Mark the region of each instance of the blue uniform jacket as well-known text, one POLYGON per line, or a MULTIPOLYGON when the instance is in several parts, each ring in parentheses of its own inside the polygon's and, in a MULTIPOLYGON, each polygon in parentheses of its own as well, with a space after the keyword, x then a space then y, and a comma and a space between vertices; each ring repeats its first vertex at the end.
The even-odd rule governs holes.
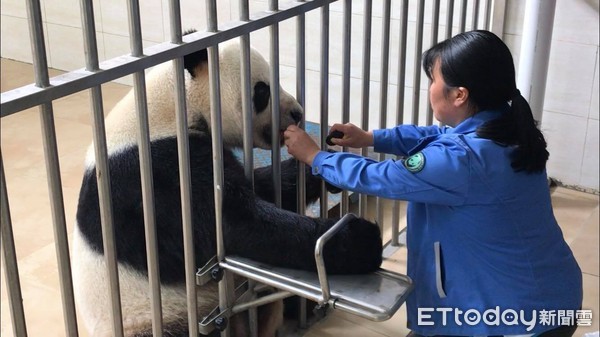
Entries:
POLYGON ((560 325, 558 310, 579 310, 582 302, 582 278, 581 271, 553 215, 546 173, 532 174, 513 171, 510 161, 511 148, 477 136, 475 132, 478 126, 501 115, 499 111, 482 111, 453 128, 433 126, 423 127, 404 125, 390 129, 374 131, 374 148, 377 152, 408 156, 406 160, 388 160, 380 162, 348 153, 320 152, 313 161, 313 174, 319 175, 332 184, 342 188, 366 194, 409 201, 407 215, 408 274, 416 284, 407 301, 408 327, 421 335, 502 335, 539 333, 560 325), (554 324, 542 320, 543 310, 554 313, 554 324), (519 314, 523 310, 523 319, 513 316, 511 310, 519 314), (470 308, 469 319, 463 316, 470 308))

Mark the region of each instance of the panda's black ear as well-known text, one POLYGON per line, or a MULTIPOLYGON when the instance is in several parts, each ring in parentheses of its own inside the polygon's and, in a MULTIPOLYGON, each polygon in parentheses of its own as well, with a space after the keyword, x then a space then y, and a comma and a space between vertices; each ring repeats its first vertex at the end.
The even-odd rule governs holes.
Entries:
POLYGON ((200 64, 208 62, 208 57, 207 50, 203 49, 184 56, 184 68, 190 73, 192 77, 195 77, 196 75, 197 68, 200 64))
MULTIPOLYGON (((208 57, 207 50, 203 49, 189 54, 184 56, 184 68, 189 72, 192 77, 195 77, 197 68, 200 64, 208 62, 208 57)), ((195 28, 184 31, 183 35, 187 35, 196 32, 195 28)))

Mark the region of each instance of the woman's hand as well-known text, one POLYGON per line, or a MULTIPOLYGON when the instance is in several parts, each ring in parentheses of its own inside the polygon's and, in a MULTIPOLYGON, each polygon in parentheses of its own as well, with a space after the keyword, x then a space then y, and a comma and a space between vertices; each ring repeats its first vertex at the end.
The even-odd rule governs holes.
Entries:
POLYGON ((334 131, 339 131, 344 134, 343 138, 332 138, 331 141, 333 143, 340 146, 346 146, 356 148, 360 148, 364 147, 373 146, 374 143, 373 134, 371 131, 365 131, 358 127, 350 123, 345 124, 335 124, 330 128, 330 133, 334 131))
POLYGON ((290 125, 284 133, 285 144, 287 147, 290 154, 298 160, 305 163, 310 166, 320 150, 319 146, 316 143, 305 131, 295 125, 290 125))

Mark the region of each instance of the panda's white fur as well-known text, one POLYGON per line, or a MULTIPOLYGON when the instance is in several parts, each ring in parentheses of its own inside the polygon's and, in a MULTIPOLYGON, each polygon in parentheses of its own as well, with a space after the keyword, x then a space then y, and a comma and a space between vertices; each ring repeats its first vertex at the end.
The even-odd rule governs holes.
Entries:
MULTIPOLYGON (((220 50, 220 73, 223 137, 227 158, 225 167, 231 178, 226 181, 225 190, 230 189, 233 200, 228 204, 237 209, 232 212, 224 209, 225 223, 232 228, 229 237, 233 237, 230 251, 266 262, 295 268, 314 269, 312 248, 317 237, 336 221, 325 219, 311 219, 278 209, 259 199, 269 200, 269 183, 271 179, 269 168, 255 171, 257 197, 249 195, 252 191, 246 184, 241 166, 233 160, 229 148, 242 145, 242 119, 239 44, 231 43, 220 50), (290 255, 282 254, 280 244, 291 249, 290 255), (263 242, 271 242, 272 253, 263 242), (245 219, 244 211, 253 219, 245 219), (264 226, 264 238, 259 229, 264 226)), ((95 179, 94 146, 90 146, 86 159, 86 167, 73 239, 73 277, 78 311, 91 335, 97 337, 112 336, 112 331, 107 273, 99 232, 99 215, 95 179)), ((141 233, 141 193, 127 198, 127 191, 135 188, 140 174, 124 173, 117 183, 111 178, 114 207, 133 207, 136 214, 135 219, 123 214, 132 209, 115 210, 117 238, 117 248, 123 251, 135 246, 140 251, 124 253, 128 262, 119 257, 118 268, 124 330, 126 336, 151 336, 151 315, 148 280, 144 262, 139 258, 146 253, 140 248, 144 240, 141 233), (115 188, 124 193, 125 199, 116 199, 115 188), (133 206, 122 205, 131 201, 133 206)), ((146 84, 151 143, 156 146, 158 152, 167 151, 172 161, 164 163, 152 158, 156 178, 156 168, 166 165, 177 165, 174 145, 165 150, 164 143, 173 144, 176 133, 173 65, 169 62, 156 67, 147 74, 146 84)), ((331 243, 328 270, 336 272, 362 272, 376 269, 381 261, 379 230, 361 218, 348 228, 343 242, 331 243)), ((109 161, 111 165, 111 177, 137 164, 132 153, 137 154, 137 118, 133 88, 111 111, 105 121, 109 161)), ((188 121, 191 144, 201 144, 201 151, 207 150, 207 123, 210 119, 209 87, 207 62, 196 62, 185 74, 188 121)), ((179 276, 166 281, 162 269, 171 267, 168 260, 160 266, 164 336, 187 336, 186 285, 179 276)), ((212 180, 212 172, 203 172, 193 178, 209 179, 193 186, 196 196, 194 210, 198 212, 193 226, 210 238, 195 243, 203 258, 213 250, 215 246, 199 247, 215 239, 211 232, 215 225, 204 215, 212 213, 210 192, 202 192, 212 180)), ((254 146, 270 149, 271 99, 262 111, 253 111, 254 146)), ((297 122, 302 109, 293 97, 280 88, 281 130, 297 122)), ((218 303, 218 292, 216 282, 197 289, 198 313, 200 317, 207 315, 218 303)), ((273 337, 282 320, 281 303, 274 303, 270 308, 260 328, 260 337, 273 337)), ((269 83, 269 65, 257 51, 251 50, 251 85, 261 82, 269 83)), ((284 198, 295 198, 295 163, 287 160, 283 168, 284 198)), ((180 226, 175 218, 166 217, 166 223, 157 223, 159 240, 168 240, 181 234, 171 226, 180 226)), ((320 182, 307 173, 307 202, 318 198, 320 182)), ((192 171, 212 160, 207 151, 192 167, 192 171)), ((247 332, 241 323, 236 328, 234 319, 233 336, 246 336, 247 332)), ((176 238, 172 246, 162 247, 163 252, 182 250, 176 238)), ((178 171, 166 169, 167 175, 178 180, 178 171)), ((156 209, 178 206, 162 204, 157 198, 156 209)), ((164 192, 155 184, 155 197, 164 192)), ((171 203, 173 192, 172 187, 166 200, 171 203)), ((180 209, 168 210, 176 215, 180 209)), ((192 155, 200 156, 197 149, 192 155)))

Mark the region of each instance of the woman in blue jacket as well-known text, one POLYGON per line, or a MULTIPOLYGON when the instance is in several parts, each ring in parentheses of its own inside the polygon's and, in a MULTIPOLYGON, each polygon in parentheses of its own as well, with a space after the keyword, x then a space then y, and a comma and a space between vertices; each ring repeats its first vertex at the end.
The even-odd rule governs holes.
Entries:
POLYGON ((431 82, 429 97, 435 118, 445 126, 428 126, 402 125, 389 129, 367 132, 351 124, 336 124, 330 130, 343 132, 343 137, 332 139, 336 145, 355 147, 374 146, 374 151, 405 156, 403 160, 376 161, 349 153, 321 151, 315 142, 301 129, 291 125, 284 134, 289 153, 311 166, 314 174, 341 188, 376 196, 409 201, 407 219, 408 274, 416 286, 407 301, 408 326, 414 336, 571 336, 576 328, 576 315, 582 304, 582 278, 580 269, 565 241, 553 214, 545 167, 548 156, 545 139, 536 125, 529 105, 516 87, 513 59, 507 46, 495 35, 486 31, 470 31, 441 42, 423 54, 423 68, 431 82))

